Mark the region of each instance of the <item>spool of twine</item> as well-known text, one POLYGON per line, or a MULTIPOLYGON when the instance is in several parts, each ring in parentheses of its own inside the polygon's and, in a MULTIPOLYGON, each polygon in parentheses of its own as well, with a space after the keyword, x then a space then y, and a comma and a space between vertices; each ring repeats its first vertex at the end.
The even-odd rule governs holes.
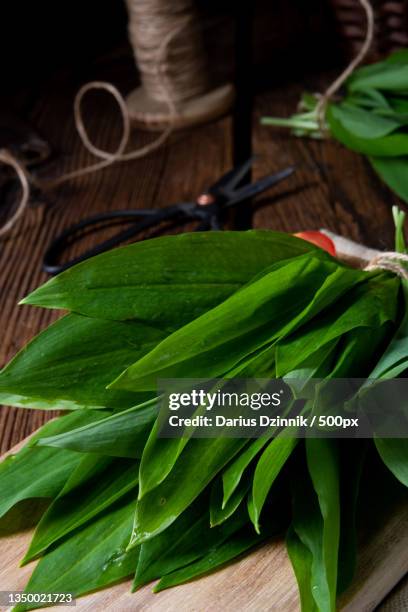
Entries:
POLYGON ((127 99, 129 114, 132 120, 147 129, 162 129, 171 123, 174 129, 183 128, 215 118, 228 111, 233 102, 234 94, 232 84, 227 84, 216 88, 212 87, 203 40, 202 28, 197 26, 200 20, 196 12, 193 0, 126 0, 129 16, 129 37, 141 78, 141 86, 130 94, 127 99))
POLYGON ((145 91, 152 100, 167 103, 169 98, 176 104, 205 93, 210 86, 201 32, 197 29, 191 0, 126 0, 129 14, 129 37, 145 91), (168 46, 166 57, 158 63, 158 53, 163 41, 172 32, 177 32, 168 46), (162 79, 167 80, 164 87, 162 79))

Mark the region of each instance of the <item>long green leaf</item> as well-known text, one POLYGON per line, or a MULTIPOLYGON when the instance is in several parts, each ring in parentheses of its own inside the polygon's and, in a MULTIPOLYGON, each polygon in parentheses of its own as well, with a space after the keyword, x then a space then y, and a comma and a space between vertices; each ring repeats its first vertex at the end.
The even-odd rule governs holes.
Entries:
POLYGON ((166 530, 154 538, 142 544, 133 588, 135 589, 154 579, 162 577, 210 553, 234 533, 243 527, 247 520, 245 513, 238 513, 218 527, 210 528, 209 515, 207 507, 208 500, 200 497, 166 530))
POLYGON ((105 387, 128 366, 151 349, 165 337, 166 333, 136 321, 126 322, 106 321, 73 314, 61 318, 24 347, 0 374, 0 393, 13 393, 26 397, 26 401, 34 400, 33 406, 38 406, 38 400, 46 400, 45 409, 51 405, 54 409, 60 407, 61 399, 64 403, 62 407, 79 408, 127 407, 140 403, 140 396, 131 393, 106 390, 105 387))
POLYGON ((62 490, 42 518, 36 530, 28 551, 24 559, 25 564, 42 553, 53 544, 100 513, 137 485, 138 479, 138 462, 131 460, 106 458, 95 455, 85 455, 81 462, 70 476, 62 490))
POLYGON ((266 537, 265 535, 257 535, 250 526, 250 528, 245 528, 220 545, 216 547, 207 555, 201 559, 185 567, 163 577, 160 581, 154 588, 154 592, 158 592, 170 587, 178 585, 208 573, 237 557, 264 541, 266 537))
POLYGON ((247 440, 218 437, 213 439, 191 439, 184 449, 167 478, 157 487, 138 500, 133 531, 130 546, 139 544, 157 535, 173 523, 176 519, 198 496, 215 476, 226 464, 245 444, 247 440))
POLYGON ((62 431, 66 431, 82 423, 97 419, 103 418, 104 414, 100 412, 88 411, 78 411, 50 422, 41 428, 25 447, 17 453, 6 458, 0 465, 0 488, 2 492, 0 503, 0 516, 2 516, 16 504, 26 499, 41 498, 54 498, 62 488, 70 474, 81 460, 81 456, 77 453, 49 448, 39 448, 33 446, 41 437, 62 431))
POLYGON ((264 268, 277 261, 317 250, 311 245, 287 234, 269 231, 251 231, 247 232, 211 232, 184 234, 143 241, 95 257, 70 269, 51 280, 26 298, 23 303, 52 308, 62 308, 94 317, 120 320, 137 319, 151 324, 174 328, 179 327, 222 302, 264 268))
MULTIPOLYGON (((124 579, 132 574, 136 566, 139 552, 137 548, 126 553, 126 543, 130 536, 135 499, 133 493, 129 495, 92 522, 74 533, 41 559, 34 571, 26 587, 25 593, 72 593, 77 596, 93 591, 124 579)), ((41 603, 18 604, 13 611, 18 612, 43 607, 41 603)))
POLYGON ((140 458, 151 428, 157 413, 157 399, 155 398, 143 404, 110 416, 104 420, 79 427, 68 432, 52 436, 45 436, 38 440, 39 445, 73 450, 88 453, 95 453, 115 457, 140 458))
POLYGON ((279 436, 271 441, 262 454, 255 469, 252 488, 253 518, 253 522, 257 533, 260 533, 259 519, 268 494, 272 486, 297 444, 299 439, 293 437, 279 436))
POLYGON ((272 339, 298 314, 309 304, 317 290, 327 277, 337 266, 336 262, 321 260, 316 257, 302 256, 271 272, 232 296, 222 304, 175 332, 121 375, 111 387, 132 390, 153 390, 156 386, 157 378, 170 378, 185 377, 187 372, 190 378, 206 378, 216 377, 228 371, 242 358, 272 339))

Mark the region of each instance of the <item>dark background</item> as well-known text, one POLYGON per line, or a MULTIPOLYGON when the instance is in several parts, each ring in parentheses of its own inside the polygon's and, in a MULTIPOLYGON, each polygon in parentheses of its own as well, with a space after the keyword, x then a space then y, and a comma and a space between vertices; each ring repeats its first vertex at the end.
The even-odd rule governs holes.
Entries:
MULTIPOLYGON (((92 61, 100 62, 105 54, 120 51, 131 56, 131 49, 127 42, 127 18, 125 4, 122 0, 70 0, 70 2, 13 0, 12 2, 3 2, 0 11, 0 44, 2 97, 12 95, 24 88, 39 86, 57 71, 73 69, 81 71, 81 67, 92 61)), ((253 43, 255 66, 255 80, 258 86, 266 86, 281 79, 319 70, 338 64, 342 56, 342 44, 336 32, 335 16, 330 2, 293 0, 259 0, 248 4, 254 13, 254 30, 253 43)), ((223 70, 232 70, 231 58, 233 35, 232 16, 240 5, 237 1, 198 0, 197 5, 203 25, 215 22, 206 37, 212 58, 223 59, 223 70)))

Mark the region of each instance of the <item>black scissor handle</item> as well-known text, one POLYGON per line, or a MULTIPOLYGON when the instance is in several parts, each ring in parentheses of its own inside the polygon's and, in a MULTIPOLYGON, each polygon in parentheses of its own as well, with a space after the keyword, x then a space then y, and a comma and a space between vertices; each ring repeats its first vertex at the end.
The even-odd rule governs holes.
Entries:
POLYGON ((98 214, 83 220, 69 227, 53 240, 46 252, 43 259, 43 270, 52 275, 57 274, 82 261, 106 251, 118 245, 141 232, 155 225, 176 215, 176 211, 172 207, 167 209, 125 210, 112 211, 98 214), (106 221, 115 222, 140 219, 143 216, 143 219, 134 223, 129 227, 86 251, 80 255, 62 264, 58 263, 60 257, 69 246, 83 237, 83 230, 95 231, 94 227, 106 221))

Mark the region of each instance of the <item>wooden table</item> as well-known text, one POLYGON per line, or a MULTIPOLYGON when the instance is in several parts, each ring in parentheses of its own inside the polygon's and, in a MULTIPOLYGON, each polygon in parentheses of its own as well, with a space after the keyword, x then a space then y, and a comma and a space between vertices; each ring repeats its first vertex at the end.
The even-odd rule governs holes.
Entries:
MULTIPOLYGON (((48 278, 41 270, 41 260, 46 246, 55 235, 73 222, 102 210, 132 207, 161 207, 178 200, 189 200, 231 166, 232 154, 232 119, 228 116, 212 124, 183 133, 174 134, 167 145, 147 158, 119 165, 73 181, 47 194, 50 203, 32 207, 24 217, 14 235, 0 244, 0 327, 2 334, 0 349, 0 366, 4 365, 28 340, 59 316, 58 312, 26 307, 18 307, 16 302, 48 278)), ((260 198, 254 218, 254 226, 291 232, 324 227, 375 247, 388 249, 393 247, 393 226, 390 206, 398 200, 379 181, 365 160, 334 142, 306 141, 289 137, 287 133, 259 125, 259 118, 265 114, 288 115, 295 107, 302 88, 322 86, 330 77, 307 80, 292 86, 278 86, 276 90, 256 96, 253 126, 253 149, 259 155, 254 166, 254 178, 293 164, 297 167, 296 174, 260 198)), ((87 74, 76 79, 63 74, 34 97, 31 92, 16 102, 16 110, 25 115, 52 144, 58 155, 56 163, 47 171, 57 173, 85 165, 94 160, 83 148, 76 134, 73 121, 72 100, 79 83, 87 79, 87 74)), ((113 150, 120 136, 120 120, 113 103, 102 94, 91 95, 84 108, 91 133, 101 147, 113 150)), ((39 427, 52 413, 6 408, 0 411, 0 446, 2 453, 39 427)), ((135 78, 130 60, 106 69, 94 68, 89 77, 113 79, 126 92, 135 78)), ((136 131, 131 145, 138 147, 152 136, 136 131)))
MULTIPOLYGON (((56 234, 73 222, 102 210, 132 207, 161 207, 178 200, 190 200, 232 165, 232 122, 229 116, 212 124, 172 136, 168 144, 151 156, 130 163, 117 165, 101 172, 78 179, 48 194, 49 203, 33 206, 23 218, 14 235, 0 245, 0 327, 2 334, 0 349, 0 365, 4 364, 37 333, 58 317, 58 312, 18 306, 16 302, 48 278, 41 270, 41 262, 46 246, 56 234)), ((260 126, 259 120, 264 114, 287 115, 295 108, 300 93, 305 86, 317 91, 328 80, 329 76, 290 86, 278 85, 275 90, 257 96, 253 128, 253 149, 259 155, 254 166, 254 179, 294 163, 297 168, 295 175, 261 198, 254 216, 254 227, 292 232, 323 227, 378 248, 388 249, 393 247, 393 226, 390 206, 398 201, 378 180, 363 158, 332 142, 302 141, 270 128, 260 126)), ((75 132, 72 116, 72 101, 79 84, 90 78, 105 78, 113 80, 125 92, 132 87, 134 79, 133 65, 130 59, 107 69, 94 68, 90 74, 63 75, 43 88, 40 96, 30 92, 15 102, 15 110, 28 118, 52 144, 58 154, 56 164, 48 171, 56 174, 80 167, 93 161, 83 149, 75 132)), ((3 452, 27 436, 53 415, 49 412, 4 408, 0 412, 0 445, 3 452)), ((111 102, 100 95, 86 104, 88 124, 100 147, 113 150, 120 136, 119 119, 111 102)), ((151 136, 136 131, 132 145, 139 146, 148 141, 151 136)))

